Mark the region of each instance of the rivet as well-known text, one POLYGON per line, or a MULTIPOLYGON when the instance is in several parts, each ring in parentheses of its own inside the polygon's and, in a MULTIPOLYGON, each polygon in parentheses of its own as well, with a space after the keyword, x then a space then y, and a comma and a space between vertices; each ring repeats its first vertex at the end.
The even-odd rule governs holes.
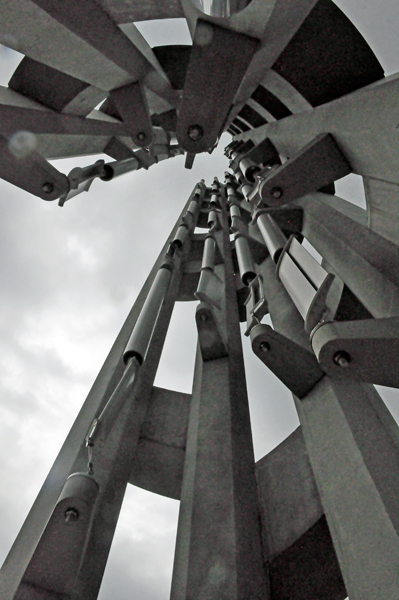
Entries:
POLYGON ((278 199, 282 197, 283 195, 283 190, 279 187, 275 187, 271 189, 270 193, 273 198, 278 199))
POLYGON ((144 142, 145 141, 147 137, 145 132, 139 132, 137 135, 138 140, 142 142, 144 142))
POLYGON ((54 188, 53 184, 49 182, 45 182, 42 187, 43 191, 46 193, 51 193, 54 189, 54 188))
POLYGON ((74 508, 68 508, 65 512, 65 522, 68 523, 76 522, 79 518, 79 512, 74 508))
POLYGON ((203 321, 207 321, 208 319, 208 318, 207 314, 203 313, 200 316, 201 320, 203 321))
POLYGON ((262 352, 268 352, 270 349, 270 344, 267 342, 261 342, 259 347, 262 352))
POLYGON ((201 126, 199 125, 194 125, 190 126, 187 132, 189 138, 193 141, 199 141, 203 136, 203 130, 201 126))
POLYGON ((333 358, 333 362, 338 366, 342 368, 348 368, 349 365, 351 361, 351 357, 350 354, 345 351, 338 351, 334 354, 333 358))

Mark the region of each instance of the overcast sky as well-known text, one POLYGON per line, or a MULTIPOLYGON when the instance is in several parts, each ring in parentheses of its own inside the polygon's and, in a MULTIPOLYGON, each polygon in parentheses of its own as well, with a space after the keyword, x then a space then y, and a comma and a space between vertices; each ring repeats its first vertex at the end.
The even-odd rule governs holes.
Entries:
MULTIPOLYGON (((204 177, 209 186, 215 175, 222 179, 227 162, 221 151, 230 138, 225 135, 219 148, 211 155, 198 155, 191 171, 185 170, 183 156, 155 165, 149 172, 140 171, 107 183, 95 181, 89 193, 71 200, 61 210, 56 202, 47 203, 0 180, 0 278, 2 285, 0 300, 0 534, 0 564, 5 557, 57 454, 59 449, 158 253, 196 182, 204 177)), ((160 497, 129 485, 99 599, 129 600, 133 594, 141 600, 168 600, 179 502, 160 497)), ((249 351, 249 340, 244 338, 256 455, 258 459, 278 444, 297 427, 298 421, 290 394, 249 351)), ((399 7, 397 0, 340 0, 337 4, 345 10, 366 37, 389 75, 397 70, 399 43, 398 29, 399 7)), ((195 349, 194 303, 177 304, 156 382, 159 385, 190 393, 195 349)), ((166 26, 162 23, 139 25, 151 45, 189 42, 185 23, 166 26)), ((361 204, 364 200, 359 179, 352 176, 337 186, 338 195, 361 204)), ((0 53, 1 84, 5 85, 22 56, 4 48, 0 53)), ((90 164, 94 158, 57 161, 57 167, 66 174, 74 166, 90 164)), ((393 414, 399 419, 397 391, 388 390, 383 393, 393 414)))

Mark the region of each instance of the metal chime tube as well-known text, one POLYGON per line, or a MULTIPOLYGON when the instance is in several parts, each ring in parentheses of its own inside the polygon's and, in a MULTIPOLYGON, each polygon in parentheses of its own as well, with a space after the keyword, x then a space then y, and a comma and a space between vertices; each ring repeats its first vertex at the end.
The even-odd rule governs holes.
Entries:
POLYGON ((257 216, 255 216, 256 222, 268 249, 270 255, 275 263, 277 263, 283 249, 287 242, 287 239, 274 219, 268 213, 262 213, 257 216))
POLYGON ((204 246, 203 257, 202 262, 201 269, 205 269, 207 268, 213 270, 215 263, 215 255, 216 243, 214 238, 210 235, 205 239, 204 246))
POLYGON ((188 233, 188 226, 185 224, 181 224, 183 225, 180 225, 173 239, 172 243, 179 248, 183 246, 185 239, 188 233))
POLYGON ((139 164, 138 160, 134 157, 126 159, 105 164, 103 170, 103 174, 100 178, 105 181, 108 181, 124 174, 130 172, 139 168, 139 164))
POLYGON ((250 182, 253 183, 255 182, 255 174, 259 172, 260 172, 261 168, 256 164, 249 159, 245 158, 240 161, 239 166, 242 173, 245 179, 246 179, 250 182))
POLYGON ((230 215, 232 219, 236 217, 241 218, 241 212, 239 206, 236 204, 232 204, 230 207, 230 215))
POLYGON ((145 359, 163 302, 168 289, 172 273, 173 265, 169 262, 165 262, 158 271, 134 328, 127 344, 123 356, 126 364, 130 358, 136 357, 140 365, 145 359))
POLYGON ((235 245, 238 263, 241 279, 244 285, 248 285, 252 280, 256 278, 256 273, 249 244, 247 239, 239 233, 235 235, 235 245))
POLYGON ((207 224, 209 229, 216 225, 217 221, 217 213, 216 209, 217 203, 217 194, 212 194, 210 204, 210 211, 209 211, 207 224))
POLYGON ((252 184, 244 183, 241 187, 240 189, 246 201, 248 201, 249 197, 250 194, 253 188, 252 184))

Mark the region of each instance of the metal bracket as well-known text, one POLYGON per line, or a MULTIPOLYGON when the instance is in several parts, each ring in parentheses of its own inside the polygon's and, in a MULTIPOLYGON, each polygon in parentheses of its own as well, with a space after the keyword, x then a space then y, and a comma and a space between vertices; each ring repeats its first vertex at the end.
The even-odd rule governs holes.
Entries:
POLYGON ((349 163, 340 150, 331 134, 321 134, 316 137, 296 154, 279 167, 273 170, 268 177, 260 182, 258 189, 262 199, 268 206, 277 206, 286 204, 304 195, 315 191, 351 173, 352 169, 349 163))
POLYGON ((325 375, 320 367, 314 354, 283 335, 277 332, 267 325, 259 324, 252 328, 250 335, 253 350, 257 357, 291 390, 293 394, 300 399, 304 398, 313 387, 325 375))
POLYGON ((258 275, 249 285, 250 293, 245 302, 247 315, 247 329, 244 335, 249 336, 253 327, 260 323, 261 319, 268 313, 268 306, 263 287, 263 280, 261 275, 258 275))
POLYGON ((225 341, 217 320, 210 306, 205 303, 200 303, 196 310, 196 320, 198 332, 198 336, 202 357, 204 362, 221 358, 228 356, 227 344, 225 341))
POLYGON ((386 386, 399 388, 399 316, 383 319, 369 319, 321 324, 315 331, 312 337, 312 345, 321 367, 326 373, 335 378, 367 382, 386 386))

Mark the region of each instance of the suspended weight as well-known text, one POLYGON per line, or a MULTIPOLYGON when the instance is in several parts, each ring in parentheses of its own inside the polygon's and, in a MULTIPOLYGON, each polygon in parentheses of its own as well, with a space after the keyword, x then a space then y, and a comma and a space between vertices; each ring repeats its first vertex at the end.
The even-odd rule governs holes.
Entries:
POLYGON ((92 477, 84 473, 74 473, 68 477, 50 518, 42 535, 23 577, 23 581, 28 589, 34 589, 39 595, 41 590, 47 594, 53 594, 59 597, 69 597, 73 590, 84 554, 97 498, 99 493, 99 486, 92 477))
POLYGON ((261 168, 257 164, 253 163, 250 159, 244 158, 239 162, 239 167, 245 179, 253 184, 255 181, 255 177, 256 173, 260 172, 261 168))

